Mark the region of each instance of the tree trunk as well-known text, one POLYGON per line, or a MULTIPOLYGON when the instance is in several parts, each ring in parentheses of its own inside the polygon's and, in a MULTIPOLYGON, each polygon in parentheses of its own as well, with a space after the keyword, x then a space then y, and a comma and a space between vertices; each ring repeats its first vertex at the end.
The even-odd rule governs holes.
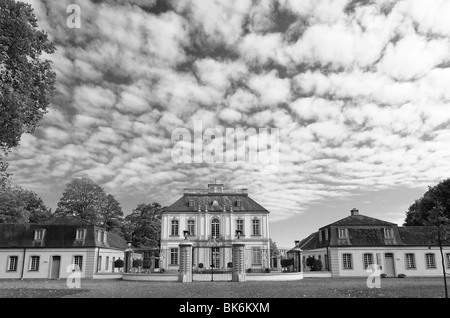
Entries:
POLYGON ((444 280, 445 292, 445 298, 448 298, 447 281, 446 277, 445 264, 442 247, 441 241, 440 232, 439 232, 438 236, 440 252, 441 256, 442 266, 444 280))

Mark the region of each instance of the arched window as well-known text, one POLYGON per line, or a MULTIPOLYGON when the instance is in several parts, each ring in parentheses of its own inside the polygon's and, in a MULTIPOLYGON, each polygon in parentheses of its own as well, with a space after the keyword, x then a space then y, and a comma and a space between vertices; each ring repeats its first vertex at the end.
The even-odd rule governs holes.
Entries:
POLYGON ((218 219, 213 219, 211 225, 211 232, 212 238, 218 238, 220 234, 220 224, 218 219))

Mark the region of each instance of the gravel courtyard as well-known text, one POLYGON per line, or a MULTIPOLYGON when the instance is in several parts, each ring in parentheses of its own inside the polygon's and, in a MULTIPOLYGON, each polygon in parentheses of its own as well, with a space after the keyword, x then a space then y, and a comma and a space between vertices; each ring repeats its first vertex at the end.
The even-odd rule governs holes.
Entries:
POLYGON ((435 298, 444 297, 444 287, 442 278, 407 278, 402 279, 398 278, 391 278, 381 279, 381 289, 369 289, 366 285, 366 278, 308 278, 301 281, 291 282, 249 282, 243 283, 221 282, 196 282, 188 284, 169 282, 135 282, 115 280, 82 280, 80 289, 68 289, 65 280, 58 281, 40 280, 9 280, 0 282, 0 298, 46 298, 50 297, 103 298, 208 298, 340 298, 435 298))

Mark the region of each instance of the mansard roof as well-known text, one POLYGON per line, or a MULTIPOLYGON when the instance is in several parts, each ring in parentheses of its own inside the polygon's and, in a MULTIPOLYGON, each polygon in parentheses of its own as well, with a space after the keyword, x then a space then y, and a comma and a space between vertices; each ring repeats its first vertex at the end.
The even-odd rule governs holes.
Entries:
POLYGON ((245 194, 184 194, 183 196, 170 206, 166 208, 165 212, 197 212, 200 205, 201 211, 205 211, 205 207, 207 207, 208 212, 223 212, 223 209, 230 211, 231 207, 234 212, 252 211, 269 212, 269 211, 245 194), (193 202, 192 206, 189 205, 189 201, 193 202), (240 204, 236 203, 240 200, 240 204))
POLYGON ((127 242, 120 235, 111 232, 107 232, 107 243, 98 242, 96 238, 96 230, 106 230, 80 218, 75 216, 62 216, 50 221, 39 224, 0 224, 0 248, 29 248, 33 247, 52 248, 68 248, 91 247, 101 247, 125 250, 127 247, 127 242), (46 230, 41 244, 34 241, 34 231, 41 229, 46 230), (84 241, 76 241, 76 231, 79 229, 86 229, 86 235, 84 241))
POLYGON ((356 214, 358 215, 351 215, 323 227, 324 228, 330 226, 392 226, 396 224, 382 220, 366 216, 361 214, 356 214))

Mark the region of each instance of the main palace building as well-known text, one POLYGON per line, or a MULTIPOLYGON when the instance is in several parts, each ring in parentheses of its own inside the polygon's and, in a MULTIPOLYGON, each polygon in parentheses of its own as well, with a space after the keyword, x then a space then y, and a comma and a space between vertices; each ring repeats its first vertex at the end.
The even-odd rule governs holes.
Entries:
POLYGON ((179 244, 185 240, 185 234, 193 245, 192 260, 194 270, 208 269, 212 267, 216 269, 225 269, 231 266, 232 258, 232 242, 236 240, 236 230, 240 231, 239 239, 245 243, 245 269, 261 270, 270 267, 270 260, 269 239, 270 235, 269 224, 269 211, 249 197, 246 189, 224 189, 223 184, 209 184, 207 189, 185 189, 182 197, 166 209, 162 216, 162 223, 160 267, 168 271, 177 271, 179 267, 179 244))

